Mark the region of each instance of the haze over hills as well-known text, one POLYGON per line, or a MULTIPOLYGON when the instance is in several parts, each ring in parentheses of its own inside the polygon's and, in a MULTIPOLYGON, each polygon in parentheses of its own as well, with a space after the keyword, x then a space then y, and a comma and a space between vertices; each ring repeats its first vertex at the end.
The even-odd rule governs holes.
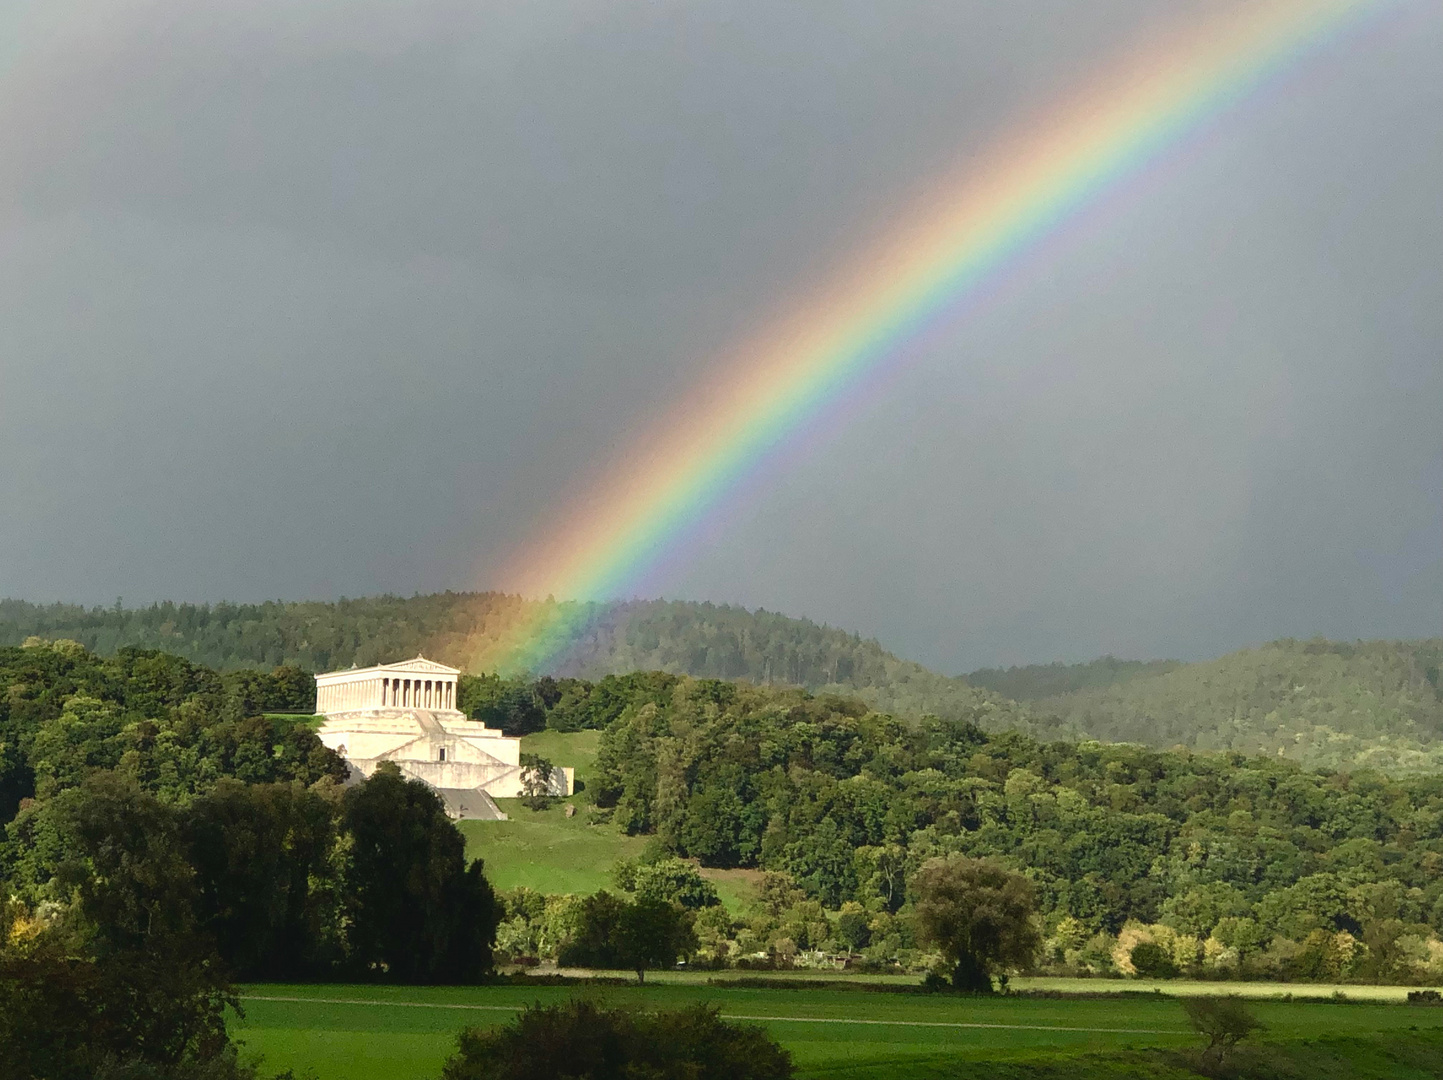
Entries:
MULTIPOLYGON (((992 731, 1016 728, 1042 738, 1093 739, 1283 755, 1317 767, 1443 772, 1443 640, 1350 643, 1281 641, 1203 662, 1102 660, 1076 665, 1053 664, 977 671, 963 679, 939 674, 852 633, 775 613, 685 601, 636 601, 617 605, 592 605, 589 629, 550 674, 590 677, 641 670, 804 686, 814 691, 855 693, 877 709, 903 716, 967 716, 992 731)), ((443 593, 404 598, 388 596, 334 602, 271 602, 254 605, 159 604, 140 609, 98 609, 0 600, 0 644, 18 644, 27 637, 71 638, 102 654, 130 645, 162 649, 218 668, 265 667, 289 662, 316 671, 422 654, 467 669, 534 602, 496 593, 443 593)))
POLYGON ((965 679, 973 685, 990 689, 1005 697, 1020 701, 1036 701, 1080 690, 1099 689, 1147 675, 1160 674, 1183 666, 1183 662, 1176 660, 1123 660, 1109 655, 1090 662, 1069 664, 1059 662, 999 668, 985 668, 966 674, 965 679))
POLYGON ((1339 642, 1282 640, 1191 665, 1167 661, 1138 664, 1105 659, 1085 665, 1049 665, 973 674, 971 680, 1024 701, 1034 713, 1056 718, 1057 732, 1109 741, 1143 742, 1159 746, 1184 745, 1195 749, 1279 753, 1314 765, 1336 768, 1374 767, 1389 771, 1443 770, 1443 695, 1440 691, 1443 638, 1420 641, 1339 642))

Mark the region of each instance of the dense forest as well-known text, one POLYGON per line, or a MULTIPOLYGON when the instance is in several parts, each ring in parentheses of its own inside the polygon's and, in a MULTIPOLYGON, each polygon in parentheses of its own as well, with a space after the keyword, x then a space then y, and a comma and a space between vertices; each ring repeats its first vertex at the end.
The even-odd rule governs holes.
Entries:
MULTIPOLYGON (((698 895, 697 936, 713 958, 849 950, 882 967, 917 955, 911 883, 928 858, 953 855, 992 859, 1025 874, 1035 888, 1045 936, 1043 964, 1056 971, 1419 981, 1443 977, 1443 776, 1391 778, 1377 771, 1310 771, 1284 758, 1038 739, 978 725, 992 713, 903 721, 854 696, 639 671, 597 679, 466 677, 460 698, 466 711, 512 730, 601 730, 597 767, 584 794, 589 822, 652 838, 647 866, 625 869, 627 890, 690 880, 681 861, 767 871, 755 911, 739 921, 698 895)), ((307 723, 278 713, 309 707, 309 689, 295 668, 220 673, 176 656, 129 647, 103 659, 70 641, 0 649, 0 749, 7 795, 0 871, 7 893, 33 912, 82 902, 158 860, 128 887, 143 892, 171 874, 183 922, 220 949, 230 969, 255 977, 446 977, 455 955, 472 974, 490 965, 490 945, 463 928, 494 924, 502 915, 432 792, 390 773, 347 788, 344 764, 321 745, 307 723)), ((503 942, 566 941, 547 914, 577 910, 542 898, 506 897, 503 942)))
MULTIPOLYGON (((1298 978, 1439 979, 1443 965, 1443 776, 1393 781, 1376 772, 1310 772, 1278 758, 1152 750, 1126 745, 1038 741, 1016 733, 989 733, 963 718, 906 724, 851 698, 709 680, 657 677, 609 680, 608 701, 630 685, 635 697, 604 725, 593 795, 600 814, 629 832, 651 835, 665 852, 720 867, 752 866, 780 873, 799 890, 795 901, 855 914, 861 925, 851 942, 879 962, 908 947, 908 883, 927 858, 952 854, 999 859, 1021 870, 1035 883, 1048 933, 1048 960, 1061 970, 1131 973, 1138 945, 1156 946, 1156 969, 1298 978)), ((816 936, 838 931, 830 922, 816 919, 816 936)))
POLYGON ((239 1063, 224 1024, 233 978, 336 978, 468 982, 488 975, 500 910, 478 860, 467 864, 463 841, 435 792, 389 767, 358 783, 345 762, 321 744, 309 721, 315 695, 311 676, 293 667, 220 673, 173 655, 128 647, 102 659, 71 640, 0 648, 0 1063, 0 1077, 174 1077, 243 1080, 256 1072, 239 1063))
MULTIPOLYGON (((1089 663, 981 670, 963 678, 950 678, 890 654, 876 642, 797 618, 703 603, 641 601, 612 605, 585 605, 587 631, 546 675, 594 680, 608 674, 653 671, 847 694, 900 719, 969 717, 988 731, 1019 730, 1042 739, 1088 739, 1279 755, 1310 766, 1378 768, 1393 773, 1443 771, 1443 641, 1350 643, 1282 641, 1201 663, 1104 659, 1089 663)), ((19 644, 31 636, 72 639, 105 656, 128 646, 163 650, 218 670, 295 666, 310 671, 387 661, 422 653, 480 675, 490 648, 514 621, 532 612, 532 602, 494 593, 448 594, 251 605, 159 604, 140 609, 43 606, 0 600, 0 644, 19 644)))

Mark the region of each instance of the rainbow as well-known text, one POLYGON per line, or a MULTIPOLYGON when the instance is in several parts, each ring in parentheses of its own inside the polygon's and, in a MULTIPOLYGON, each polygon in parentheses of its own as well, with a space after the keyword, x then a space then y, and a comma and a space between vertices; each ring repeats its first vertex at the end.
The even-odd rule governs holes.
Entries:
POLYGON ((960 180, 940 186, 885 242, 854 261, 852 269, 796 307, 797 312, 717 366, 723 375, 681 404, 670 421, 636 448, 625 471, 596 486, 510 569, 505 584, 525 595, 575 598, 576 602, 527 603, 473 664, 487 669, 542 671, 553 664, 605 610, 600 601, 626 597, 702 523, 710 509, 764 465, 795 432, 832 410, 888 366, 903 362, 906 347, 1121 180, 1137 173, 1301 58, 1397 0, 1254 0, 1154 51, 1140 62, 1122 66, 968 170, 960 180))

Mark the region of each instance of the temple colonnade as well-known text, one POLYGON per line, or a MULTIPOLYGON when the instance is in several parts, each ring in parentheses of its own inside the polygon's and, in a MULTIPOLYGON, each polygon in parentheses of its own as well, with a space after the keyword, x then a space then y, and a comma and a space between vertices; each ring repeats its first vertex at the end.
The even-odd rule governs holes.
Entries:
POLYGON ((452 679, 433 679, 394 677, 377 677, 327 685, 318 688, 317 711, 323 713, 338 711, 399 707, 444 710, 455 710, 456 681, 452 679))

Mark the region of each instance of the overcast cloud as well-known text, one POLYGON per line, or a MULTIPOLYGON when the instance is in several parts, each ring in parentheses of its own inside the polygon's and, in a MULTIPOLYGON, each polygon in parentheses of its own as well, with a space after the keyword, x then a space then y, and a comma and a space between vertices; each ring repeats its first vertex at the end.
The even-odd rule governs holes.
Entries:
MULTIPOLYGON (((93 602, 293 598, 507 585, 499 569, 564 506, 567 492, 685 394, 721 352, 884 228, 913 195, 1125 50, 1234 0, 927 0, 768 2, 135 2, 48 0, 12 10, 0 77, 0 595, 93 602)), ((1277 636, 1415 636, 1443 634, 1443 7, 1403 0, 1390 13, 1318 54, 1088 214, 862 407, 824 426, 719 512, 715 526, 651 585, 658 594, 758 605, 858 630, 941 670, 1102 654, 1201 657, 1277 636)))

